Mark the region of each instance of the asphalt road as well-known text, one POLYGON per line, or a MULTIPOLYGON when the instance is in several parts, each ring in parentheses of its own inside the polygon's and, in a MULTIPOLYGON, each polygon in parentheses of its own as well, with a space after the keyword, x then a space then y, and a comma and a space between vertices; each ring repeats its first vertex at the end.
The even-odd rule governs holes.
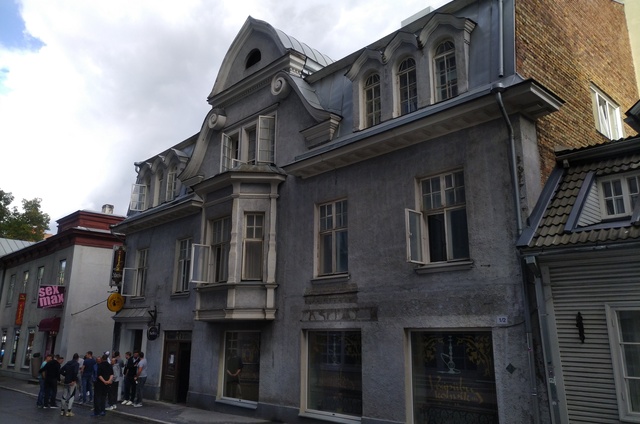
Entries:
POLYGON ((64 417, 60 416, 60 409, 44 409, 36 408, 34 397, 18 392, 0 388, 0 423, 13 424, 24 424, 46 423, 50 424, 63 423, 102 423, 106 424, 141 423, 139 419, 129 417, 107 411, 107 415, 103 417, 91 417, 92 412, 90 408, 86 407, 74 407, 74 417, 64 417))

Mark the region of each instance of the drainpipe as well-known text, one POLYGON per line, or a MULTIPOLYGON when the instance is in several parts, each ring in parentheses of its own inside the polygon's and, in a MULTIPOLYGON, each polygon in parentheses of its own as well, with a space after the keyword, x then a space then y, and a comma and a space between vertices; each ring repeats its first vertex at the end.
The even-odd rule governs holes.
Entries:
POLYGON ((535 293, 540 328, 541 344, 545 366, 545 377, 549 398, 549 402, 551 421, 554 424, 562 423, 555 372, 554 368, 553 355, 551 348, 549 329, 548 315, 546 308, 545 298, 542 283, 541 273, 535 256, 525 256, 524 261, 528 269, 534 277, 535 293))
POLYGON ((504 32, 503 9, 503 0, 498 0, 498 19, 499 29, 498 46, 499 50, 498 59, 499 63, 498 70, 498 77, 501 78, 504 76, 504 32))

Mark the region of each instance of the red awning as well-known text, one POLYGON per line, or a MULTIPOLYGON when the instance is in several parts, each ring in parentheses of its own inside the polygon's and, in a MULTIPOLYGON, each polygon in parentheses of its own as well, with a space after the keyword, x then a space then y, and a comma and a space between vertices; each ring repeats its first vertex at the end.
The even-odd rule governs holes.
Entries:
POLYGON ((49 317, 51 318, 46 318, 42 319, 38 325, 39 329, 39 331, 53 331, 57 332, 59 331, 60 323, 60 317, 49 317))

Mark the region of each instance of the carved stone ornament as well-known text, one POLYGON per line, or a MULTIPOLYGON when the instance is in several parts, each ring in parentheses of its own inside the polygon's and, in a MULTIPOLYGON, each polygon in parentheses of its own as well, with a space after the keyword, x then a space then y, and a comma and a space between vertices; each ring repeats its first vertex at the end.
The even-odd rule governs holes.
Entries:
POLYGON ((214 111, 210 113, 210 114, 207 121, 209 128, 216 130, 223 128, 226 122, 226 116, 222 114, 218 111, 214 111))
POLYGON ((291 86, 283 75, 277 75, 272 79, 271 86, 271 93, 279 99, 283 99, 287 97, 291 90, 291 86))

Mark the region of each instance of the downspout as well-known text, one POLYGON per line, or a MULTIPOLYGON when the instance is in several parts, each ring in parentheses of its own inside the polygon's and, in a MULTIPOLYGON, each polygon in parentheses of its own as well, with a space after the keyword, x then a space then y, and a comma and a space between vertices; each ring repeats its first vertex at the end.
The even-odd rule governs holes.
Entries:
POLYGON ((558 399, 558 393, 551 346, 549 330, 548 314, 546 308, 545 298, 542 283, 541 273, 535 256, 526 256, 523 258, 527 268, 532 274, 534 279, 536 303, 538 312, 538 318, 540 327, 541 343, 542 350, 545 367, 545 377, 548 392, 551 420, 552 424, 557 424, 562 423, 560 411, 560 403, 558 399))
MULTIPOLYGON (((496 100, 508 130, 510 157, 510 168, 512 180, 516 219, 517 238, 522 234, 522 218, 521 213, 519 181, 517 171, 517 161, 513 126, 512 125, 502 99, 502 94, 505 90, 504 85, 500 82, 496 82, 492 88, 492 93, 496 95, 496 100)), ((536 380, 534 350, 533 352, 533 340, 528 293, 526 282, 526 277, 523 272, 522 280, 525 328, 527 344, 527 353, 531 395, 531 413, 534 424, 540 424, 539 404, 536 380)), ((498 57, 498 78, 504 77, 504 7, 503 0, 498 0, 499 34, 498 46, 499 50, 498 57)))

